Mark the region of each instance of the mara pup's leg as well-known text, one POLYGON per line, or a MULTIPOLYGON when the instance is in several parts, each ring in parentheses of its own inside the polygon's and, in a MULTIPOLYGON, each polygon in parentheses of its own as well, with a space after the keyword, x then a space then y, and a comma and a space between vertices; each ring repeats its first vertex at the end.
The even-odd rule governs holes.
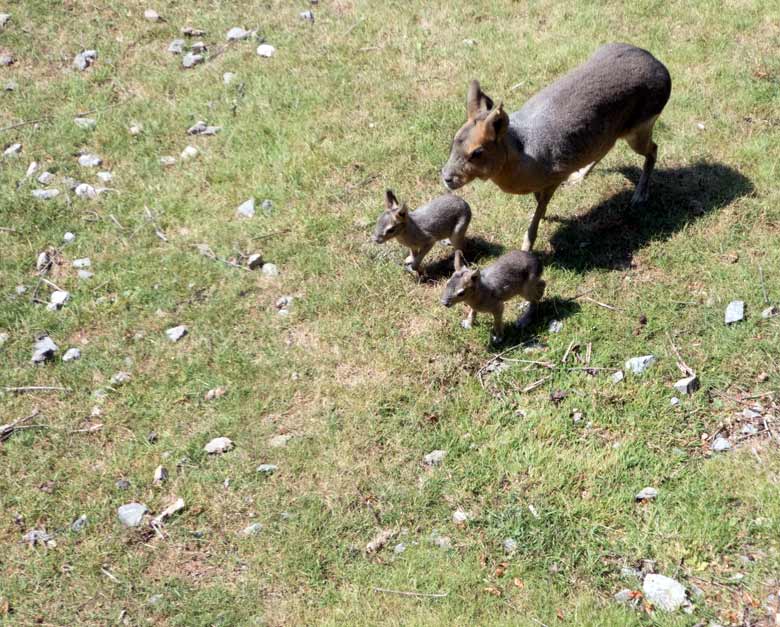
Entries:
POLYGON ((631 204, 635 206, 647 201, 649 196, 649 180, 654 168, 657 157, 657 147, 652 138, 653 128, 658 116, 654 117, 641 124, 628 133, 624 138, 632 149, 638 154, 645 157, 642 174, 638 183, 632 199, 631 204))
POLYGON ((553 195, 559 184, 554 185, 538 192, 533 192, 537 202, 536 209, 526 232, 521 250, 529 253, 532 249, 537 235, 539 222, 544 217, 548 203, 553 195))
POLYGON ((538 308, 538 304, 543 297, 546 286, 545 280, 537 278, 529 281, 524 288, 522 295, 529 303, 526 310, 516 324, 517 328, 523 328, 529 324, 535 316, 538 308))
POLYGON ((469 308, 469 312, 467 316, 461 323, 462 328, 467 329, 471 329, 476 322, 476 312, 473 308, 469 308))
POLYGON ((503 319, 504 303, 499 303, 497 307, 493 312, 494 321, 491 340, 494 343, 500 343, 503 339, 503 319))
POLYGON ((470 216, 469 218, 465 218, 458 222, 451 235, 450 242, 454 249, 463 252, 463 249, 465 241, 465 235, 470 222, 470 216))

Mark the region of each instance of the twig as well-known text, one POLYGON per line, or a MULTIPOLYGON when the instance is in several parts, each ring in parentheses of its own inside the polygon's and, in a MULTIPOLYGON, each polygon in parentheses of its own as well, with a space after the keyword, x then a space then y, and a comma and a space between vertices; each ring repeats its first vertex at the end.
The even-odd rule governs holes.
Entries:
POLYGON ((51 116, 48 116, 40 118, 31 120, 24 121, 1 128, 0 127, 0 132, 4 132, 10 130, 37 123, 45 121, 51 118, 51 116))
POLYGON ((614 306, 604 303, 595 300, 587 296, 582 296, 583 300, 586 300, 604 308, 622 313, 622 310, 614 306))
POLYGON ((118 220, 113 214, 109 214, 109 218, 121 229, 119 230, 124 230, 125 228, 118 220))
POLYGON ((666 334, 671 346, 673 351, 677 357, 677 365, 683 374, 690 377, 695 376, 695 371, 687 365, 680 355, 679 351, 673 341, 671 336, 667 330, 666 334))
POLYGON ((106 569, 103 567, 100 568, 102 574, 103 574, 113 582, 117 584, 121 584, 121 581, 115 576, 106 569))
POLYGON ((521 391, 521 393, 526 393, 531 391, 541 386, 548 380, 552 378, 551 375, 542 378, 524 387, 521 391))
POLYGON ((101 430, 104 425, 102 423, 98 423, 83 429, 72 430, 69 432, 75 434, 82 433, 92 433, 101 430))
POLYGON ((592 343, 590 342, 589 341, 586 347, 586 352, 585 361, 586 365, 589 365, 591 360, 592 350, 592 343))
POLYGON ((448 596, 448 592, 440 593, 425 593, 410 591, 404 591, 382 588, 376 587, 372 589, 376 592, 394 594, 401 596, 408 597, 437 598, 443 598, 448 596))
POLYGON ((5 425, 0 425, 0 442, 1 442, 7 439, 13 434, 15 430, 19 429, 21 425, 35 417, 40 413, 38 408, 35 408, 31 414, 25 417, 17 419, 5 425))
POLYGON ((9 227, 0 227, 0 231, 12 233, 18 233, 17 229, 9 227))
POLYGON ((21 387, 4 387, 5 392, 21 393, 25 392, 44 391, 71 391, 71 389, 62 387, 50 386, 25 386, 21 387))
POLYGON ((44 278, 41 278, 41 282, 45 283, 56 290, 60 291, 64 291, 63 289, 52 282, 44 278))
POLYGON ((567 360, 570 353, 574 348, 579 346, 576 342, 575 340, 572 340, 569 345, 565 352, 565 353, 561 361, 561 363, 566 363, 567 360))
POLYGON ((245 267, 223 258, 218 257, 207 245, 197 245, 195 246, 202 255, 208 258, 242 270, 246 271, 250 271, 249 268, 245 267))
POLYGON ((758 266, 759 273, 760 283, 762 291, 765 304, 769 305, 770 303, 767 293, 765 284, 763 271, 762 266, 758 266))
POLYGON ((356 28, 364 22, 363 18, 359 19, 359 20, 343 33, 342 37, 346 37, 348 35, 356 28))
POLYGON ((257 236, 250 237, 251 240, 256 241, 263 240, 274 236, 288 233, 292 229, 288 228, 287 228, 265 234, 257 236))

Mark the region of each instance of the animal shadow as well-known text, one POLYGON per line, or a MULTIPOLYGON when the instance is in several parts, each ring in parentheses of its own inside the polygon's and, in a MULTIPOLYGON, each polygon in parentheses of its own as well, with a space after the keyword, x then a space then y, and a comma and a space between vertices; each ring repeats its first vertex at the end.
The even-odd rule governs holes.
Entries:
MULTIPOLYGON (((702 161, 690 166, 655 170, 650 181, 650 198, 644 205, 633 208, 630 204, 634 189, 622 191, 594 206, 583 215, 571 217, 550 216, 550 220, 562 223, 549 240, 554 251, 543 262, 552 262, 561 267, 582 273, 594 269, 624 269, 630 266, 634 253, 655 240, 667 239, 687 224, 752 192, 754 188, 750 180, 734 169, 723 164, 702 161)), ((617 169, 636 185, 641 175, 641 169, 634 167, 624 167, 617 169)))
MULTIPOLYGON (((581 308, 577 300, 557 297, 545 298, 539 303, 535 316, 529 324, 521 328, 516 325, 514 320, 507 316, 505 320, 504 339, 501 343, 493 347, 498 351, 504 351, 515 346, 525 343, 534 338, 539 334, 547 331, 551 320, 563 320, 579 312, 581 308)), ((492 322, 491 316, 483 314, 482 319, 485 323, 492 322)))
MULTIPOLYGON (((479 261, 485 258, 492 258, 501 255, 505 249, 503 245, 489 241, 479 236, 466 237, 463 251, 466 261, 470 265, 479 261)), ((429 264, 423 266, 424 274, 423 281, 426 283, 436 283, 444 278, 449 278, 454 271, 454 250, 446 257, 438 259, 429 264)))

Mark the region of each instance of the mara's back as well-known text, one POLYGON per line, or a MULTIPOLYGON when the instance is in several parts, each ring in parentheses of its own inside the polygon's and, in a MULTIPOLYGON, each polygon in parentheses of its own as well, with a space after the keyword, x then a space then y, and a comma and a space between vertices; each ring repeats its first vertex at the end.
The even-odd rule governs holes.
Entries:
POLYGON ((501 300, 505 300, 521 293, 529 279, 536 279, 542 275, 542 266, 536 257, 530 253, 519 251, 510 251, 500 257, 492 264, 481 271, 481 282, 496 296, 501 300))
POLYGON ((437 197, 410 213, 410 218, 421 228, 425 231, 434 234, 448 236, 459 220, 465 217, 471 218, 471 212, 468 203, 462 198, 453 194, 446 194, 437 197))
POLYGON ((601 46, 588 60, 536 94, 521 109, 510 115, 510 131, 527 155, 548 165, 556 172, 568 172, 601 157, 617 140, 641 124, 660 114, 669 98, 671 90, 671 78, 665 66, 647 51, 627 44, 614 43, 601 46))

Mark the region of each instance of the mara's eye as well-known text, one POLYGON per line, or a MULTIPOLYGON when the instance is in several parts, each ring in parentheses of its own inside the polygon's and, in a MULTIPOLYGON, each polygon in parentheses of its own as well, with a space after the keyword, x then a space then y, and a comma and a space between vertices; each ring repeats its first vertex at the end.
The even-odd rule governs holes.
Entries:
POLYGON ((471 152, 469 156, 469 160, 475 160, 481 158, 484 154, 484 149, 480 147, 481 148, 477 148, 471 152))

